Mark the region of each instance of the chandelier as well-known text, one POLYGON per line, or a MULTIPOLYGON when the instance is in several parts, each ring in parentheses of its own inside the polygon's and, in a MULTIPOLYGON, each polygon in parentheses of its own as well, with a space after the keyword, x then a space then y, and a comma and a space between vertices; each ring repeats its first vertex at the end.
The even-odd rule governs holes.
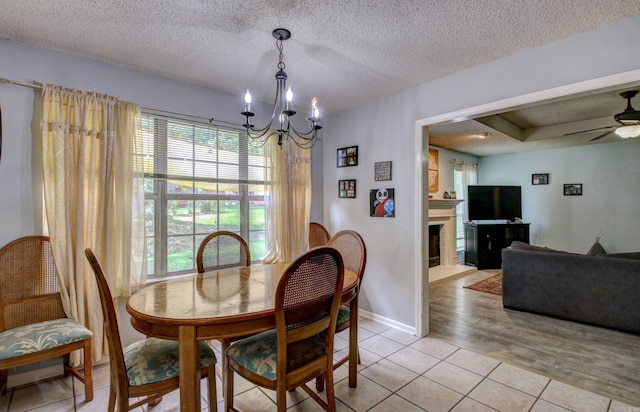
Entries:
POLYGON ((292 122, 292 118, 297 112, 292 109, 293 92, 286 85, 287 75, 284 70, 286 66, 284 62, 283 49, 283 42, 291 37, 291 33, 288 29, 279 28, 272 31, 272 35, 276 40, 276 45, 279 51, 279 61, 277 66, 278 70, 275 75, 276 81, 276 93, 272 115, 267 125, 262 128, 258 128, 251 124, 250 119, 256 114, 250 111, 252 98, 248 89, 245 95, 245 107, 241 115, 245 117, 244 127, 250 140, 261 146, 272 136, 278 136, 278 145, 282 145, 284 140, 290 139, 298 146, 302 148, 310 148, 314 146, 318 138, 317 133, 321 129, 319 111, 316 98, 312 98, 310 116, 306 119, 309 123, 307 131, 296 130, 292 122))

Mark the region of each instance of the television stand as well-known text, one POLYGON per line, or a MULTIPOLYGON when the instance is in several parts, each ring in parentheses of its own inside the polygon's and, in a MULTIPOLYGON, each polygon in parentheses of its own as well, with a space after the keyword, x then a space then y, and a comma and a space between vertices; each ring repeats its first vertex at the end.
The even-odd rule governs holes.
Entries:
POLYGON ((465 240, 465 249, 464 258, 465 264, 477 267, 479 269, 501 269, 501 255, 502 249, 510 246, 513 241, 517 241, 529 243, 529 229, 530 223, 474 223, 470 222, 464 224, 465 240))

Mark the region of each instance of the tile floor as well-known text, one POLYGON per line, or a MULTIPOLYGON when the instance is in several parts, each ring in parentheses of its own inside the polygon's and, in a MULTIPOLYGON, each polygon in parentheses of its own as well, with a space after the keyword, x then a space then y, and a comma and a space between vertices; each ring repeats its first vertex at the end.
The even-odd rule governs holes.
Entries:
MULTIPOLYGON (((580 411, 597 412, 640 411, 640 406, 634 407, 577 388, 452 345, 441 340, 427 337, 421 339, 363 318, 360 322, 359 335, 362 363, 359 367, 358 388, 348 388, 346 365, 335 370, 337 411, 401 411, 405 412, 474 411, 536 412, 551 411, 580 411)), ((13 389, 0 399, 0 411, 74 411, 73 395, 70 377, 13 389)), ((260 389, 236 377, 235 407, 242 411, 275 411, 275 394, 271 391, 260 389)), ((102 366, 95 369, 95 399, 89 403, 84 402, 83 387, 78 381, 74 382, 78 411, 106 411, 108 396, 109 367, 102 366)), ((288 410, 296 412, 322 410, 305 392, 299 389, 288 394, 288 410)), ((151 411, 179 411, 178 392, 174 391, 151 411)), ((347 351, 346 331, 336 336, 336 351, 347 351)), ((218 412, 223 410, 220 383, 218 389, 218 412)), ((209 410, 203 397, 203 410, 209 410)), ((150 410, 144 407, 135 410, 139 412, 150 410)), ((207 394, 203 380, 202 393, 207 394)))

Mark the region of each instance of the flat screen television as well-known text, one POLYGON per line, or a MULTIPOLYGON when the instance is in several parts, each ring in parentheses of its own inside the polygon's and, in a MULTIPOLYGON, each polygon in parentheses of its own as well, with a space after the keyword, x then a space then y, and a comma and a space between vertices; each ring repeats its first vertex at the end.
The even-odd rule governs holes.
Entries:
POLYGON ((521 186, 516 186, 470 185, 468 188, 468 217, 470 221, 489 220, 504 220, 513 221, 517 217, 522 218, 521 197, 521 186))

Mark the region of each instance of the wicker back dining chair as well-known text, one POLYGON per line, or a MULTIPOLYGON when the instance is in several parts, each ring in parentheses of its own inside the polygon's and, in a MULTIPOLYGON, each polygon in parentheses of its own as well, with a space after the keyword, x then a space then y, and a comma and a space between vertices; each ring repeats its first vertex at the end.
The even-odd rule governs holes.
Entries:
MULTIPOLYGON (((361 287, 366 264, 367 251, 364 241, 358 233, 352 230, 343 230, 334 234, 328 242, 328 245, 336 249, 340 252, 343 259, 345 268, 357 274, 359 278, 358 293, 361 287)), ((350 331, 349 338, 349 350, 347 354, 334 362, 334 369, 340 366, 349 360, 351 353, 357 353, 357 360, 353 360, 360 364, 360 359, 357 338, 357 326, 350 331)), ((351 311, 349 305, 341 305, 338 313, 336 329, 336 333, 350 328, 350 323, 351 311)), ((350 368, 349 380, 355 385, 356 379, 352 372, 356 368, 350 368)), ((322 389, 321 380, 317 385, 318 390, 322 389)))
POLYGON ((208 270, 217 270, 230 267, 247 266, 251 266, 251 258, 249 246, 243 238, 234 232, 226 231, 217 231, 205 237, 198 248, 196 259, 198 273, 202 273, 208 270))
POLYGON ((4 394, 7 388, 8 369, 45 360, 62 355, 64 376, 73 375, 85 384, 85 401, 91 401, 93 397, 92 340, 92 332, 77 321, 67 317, 63 308, 58 276, 54 263, 49 237, 44 236, 27 236, 10 242, 0 250, 0 375, 1 393, 4 394), (84 350, 84 374, 70 365, 70 353, 77 350, 84 350))
MULTIPOLYGON (((217 270, 231 267, 246 266, 251 266, 251 258, 249 246, 245 240, 236 233, 228 231, 217 231, 205 237, 199 247, 197 254, 197 265, 198 273, 203 273, 208 270, 217 270)), ((220 351, 223 355, 233 339, 227 338, 218 339, 221 346, 220 351)), ((217 369, 225 387, 223 371, 227 360, 223 360, 222 369, 217 369)))
MULTIPOLYGON (((113 298, 101 266, 92 250, 85 249, 85 255, 95 275, 103 312, 104 326, 108 344, 110 363, 110 391, 107 412, 113 412, 117 403, 119 412, 127 411, 148 403, 153 406, 164 395, 179 388, 179 349, 177 341, 149 338, 136 342, 124 348, 122 345, 113 298), (134 400, 134 404, 129 404, 129 398, 143 398, 134 400)), ((209 410, 216 410, 217 402, 215 369, 216 357, 206 342, 200 342, 201 377, 207 377, 209 410)))
POLYGON ((320 224, 312 221, 309 225, 309 238, 308 236, 309 244, 309 249, 320 246, 326 246, 330 236, 328 230, 324 226, 320 224))
POLYGON ((344 281, 344 266, 340 254, 335 248, 319 247, 310 250, 299 257, 286 269, 277 286, 275 298, 275 313, 276 329, 261 333, 236 342, 227 349, 228 366, 226 372, 225 411, 233 411, 233 386, 234 372, 258 386, 276 390, 278 412, 286 411, 286 392, 300 387, 326 410, 335 411, 335 395, 333 385, 333 346, 336 320, 344 281), (323 376, 327 383, 326 402, 305 384, 319 376, 323 376))

